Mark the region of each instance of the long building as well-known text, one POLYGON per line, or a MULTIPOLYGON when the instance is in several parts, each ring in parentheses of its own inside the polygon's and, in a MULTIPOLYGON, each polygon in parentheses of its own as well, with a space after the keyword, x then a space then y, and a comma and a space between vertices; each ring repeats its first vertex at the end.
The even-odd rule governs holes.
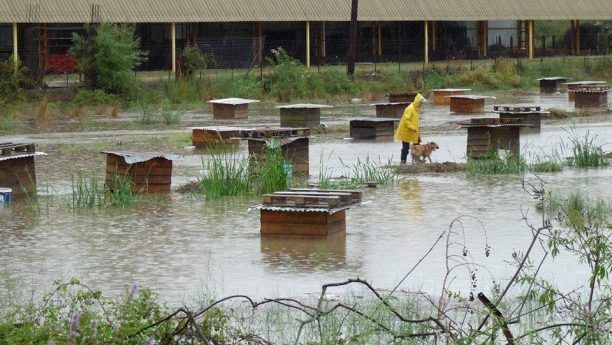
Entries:
MULTIPOLYGON (((84 25, 105 22, 134 24, 142 46, 149 56, 145 69, 176 69, 176 51, 188 44, 195 44, 211 58, 212 66, 221 68, 250 67, 262 63, 272 48, 282 47, 307 65, 342 62, 346 54, 351 5, 351 0, 101 0, 94 1, 74 0, 0 0, 0 58, 5 59, 14 54, 28 67, 53 72, 66 72, 75 66, 68 53, 73 32, 83 32, 84 25)), ((561 51, 577 54, 582 50, 602 50, 601 36, 597 30, 581 25, 581 21, 612 20, 612 0, 432 0, 359 0, 358 60, 362 62, 389 61, 409 61, 448 58, 469 58, 502 55, 534 57, 541 48, 541 53, 561 51), (536 46, 534 20, 561 20, 571 22, 571 31, 560 37, 538 38, 541 47, 536 46)), ((610 49, 608 40, 602 43, 605 50, 610 49)))

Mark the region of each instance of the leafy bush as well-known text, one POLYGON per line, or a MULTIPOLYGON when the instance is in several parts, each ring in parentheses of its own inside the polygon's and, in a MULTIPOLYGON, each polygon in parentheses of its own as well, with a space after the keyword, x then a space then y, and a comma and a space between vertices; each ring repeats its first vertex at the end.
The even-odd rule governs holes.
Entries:
POLYGON ((26 72, 25 68, 20 67, 16 74, 13 60, 11 59, 7 62, 0 62, 0 105, 3 105, 25 99, 23 91, 20 85, 26 72))
POLYGON ((100 106, 112 104, 115 104, 119 101, 117 96, 109 94, 102 90, 80 90, 75 96, 72 102, 74 105, 83 106, 100 106))
POLYGON ((208 61, 208 57, 200 51, 200 50, 197 46, 187 45, 182 51, 180 55, 180 73, 184 76, 188 77, 193 75, 197 71, 206 68, 208 61))
POLYGON ((133 26, 102 23, 96 31, 85 37, 74 33, 73 40, 74 45, 70 51, 77 59, 79 72, 84 74, 86 82, 91 86, 111 94, 120 95, 130 97, 134 95, 136 88, 136 82, 131 71, 142 62, 144 55, 139 49, 139 41, 135 36, 133 26))
POLYGON ((308 91, 308 71, 299 61, 290 57, 283 48, 273 49, 274 59, 267 59, 271 66, 271 72, 266 81, 267 88, 272 96, 273 96, 280 102, 288 102, 295 98, 301 98, 305 97, 308 91))

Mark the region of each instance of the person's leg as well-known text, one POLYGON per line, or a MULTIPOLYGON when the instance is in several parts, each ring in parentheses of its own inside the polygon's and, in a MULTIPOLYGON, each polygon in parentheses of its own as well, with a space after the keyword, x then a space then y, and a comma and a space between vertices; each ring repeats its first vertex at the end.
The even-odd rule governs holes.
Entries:
POLYGON ((400 159, 401 163, 406 163, 406 162, 410 147, 410 143, 406 142, 402 142, 401 156, 400 159))

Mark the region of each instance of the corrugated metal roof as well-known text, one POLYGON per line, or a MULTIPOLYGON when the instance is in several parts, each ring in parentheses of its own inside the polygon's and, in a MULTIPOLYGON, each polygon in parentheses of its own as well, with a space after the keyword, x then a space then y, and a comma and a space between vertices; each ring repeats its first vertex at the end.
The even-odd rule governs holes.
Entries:
POLYGON ((19 154, 8 156, 0 156, 0 161, 4 161, 14 159, 18 159, 30 157, 42 156, 46 156, 47 154, 43 152, 36 152, 32 153, 27 153, 19 154))
MULTIPOLYGON (((40 23, 82 23, 91 21, 93 12, 99 14, 93 16, 99 21, 134 23, 141 22, 229 22, 262 21, 267 22, 290 21, 349 21, 351 0, 187 0, 98 0, 94 1, 76 0, 1 0, 0 5, 0 22, 40 23), (92 7, 95 2, 96 10, 92 11, 92 7)), ((608 0, 457 0, 414 1, 396 0, 360 0, 359 5, 359 21, 414 21, 429 20, 452 21, 489 20, 527 20, 612 19, 612 1, 608 0)))
POLYGON ((286 212, 296 212, 319 213, 324 213, 333 214, 342 210, 348 209, 356 205, 351 205, 335 208, 310 208, 288 207, 272 206, 259 205, 250 209, 258 209, 267 211, 286 212))
POLYGON ((175 160, 181 158, 180 156, 170 154, 166 154, 145 152, 136 152, 114 151, 102 151, 101 153, 105 154, 109 154, 119 156, 123 158, 127 164, 134 164, 144 162, 152 159, 159 158, 163 158, 169 160, 175 160))

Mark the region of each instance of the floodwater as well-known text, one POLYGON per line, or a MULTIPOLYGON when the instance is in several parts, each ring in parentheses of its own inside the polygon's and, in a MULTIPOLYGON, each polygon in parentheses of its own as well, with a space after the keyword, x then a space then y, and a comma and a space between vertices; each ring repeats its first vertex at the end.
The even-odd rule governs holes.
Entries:
MULTIPOLYGON (((300 295, 316 293, 321 284, 359 276, 370 280, 378 288, 392 288, 428 250, 455 217, 466 216, 453 239, 465 245, 476 261, 489 269, 479 271, 480 289, 507 278, 512 269, 509 263, 513 251, 525 251, 532 235, 522 219, 525 212, 529 221, 537 224, 539 217, 534 208, 536 202, 522 189, 523 176, 497 176, 469 178, 462 174, 403 176, 393 185, 365 190, 365 204, 347 211, 347 234, 326 239, 262 238, 259 233, 259 213, 251 208, 260 202, 259 198, 236 197, 209 201, 176 192, 128 209, 83 210, 72 212, 61 206, 70 183, 70 172, 79 169, 103 176, 105 156, 98 153, 105 149, 160 151, 181 154, 184 158, 175 162, 173 188, 194 179, 201 173, 201 160, 207 158, 188 148, 180 138, 184 130, 151 131, 137 130, 112 130, 110 120, 100 119, 97 131, 28 135, 47 156, 36 159, 40 194, 56 196, 43 202, 39 211, 24 203, 15 202, 10 208, 0 208, 0 291, 14 285, 35 289, 48 288, 55 279, 66 280, 72 277, 110 294, 118 293, 135 283, 155 289, 164 299, 177 303, 205 294, 223 295, 245 293, 253 296, 300 295), (490 257, 484 256, 487 243, 491 248, 490 257)), ((390 160, 398 161, 400 143, 356 142, 332 136, 312 139, 310 153, 310 175, 314 181, 321 169, 327 169, 337 176, 346 174, 346 166, 367 158, 386 164, 390 160)), ((521 137, 522 150, 528 160, 535 154, 552 153, 566 139, 571 125, 580 136, 589 131, 608 151, 612 151, 612 122, 609 116, 599 115, 586 120, 543 121, 542 132, 526 134, 521 137)), ((466 132, 448 122, 469 118, 448 114, 447 108, 427 105, 422 113, 423 139, 436 141, 441 149, 433 154, 434 161, 465 161, 466 132)), ((610 198, 612 190, 612 167, 585 170, 567 169, 563 172, 543 175, 547 189, 556 191, 583 190, 592 196, 610 198)), ((439 292, 444 273, 444 239, 402 286, 407 289, 439 292)), ((562 288, 571 288, 586 283, 587 274, 571 257, 560 257, 543 269, 543 274, 562 288)), ((527 103, 571 109, 564 95, 547 96, 503 96, 491 103, 527 103)), ((352 116, 372 116, 372 107, 352 105, 341 107, 323 116, 322 122, 330 125, 344 123, 352 116)), ((258 114, 240 125, 249 126, 275 123, 274 108, 257 108, 258 114)), ((209 125, 214 123, 210 115, 193 112, 185 117, 188 124, 209 125)), ((467 272, 457 272, 453 288, 466 291, 470 282, 467 272)), ((526 179, 535 182, 537 178, 527 175, 526 179)), ((454 246, 457 254, 464 247, 454 246)), ((13 138, 0 136, 1 142, 13 138)))

